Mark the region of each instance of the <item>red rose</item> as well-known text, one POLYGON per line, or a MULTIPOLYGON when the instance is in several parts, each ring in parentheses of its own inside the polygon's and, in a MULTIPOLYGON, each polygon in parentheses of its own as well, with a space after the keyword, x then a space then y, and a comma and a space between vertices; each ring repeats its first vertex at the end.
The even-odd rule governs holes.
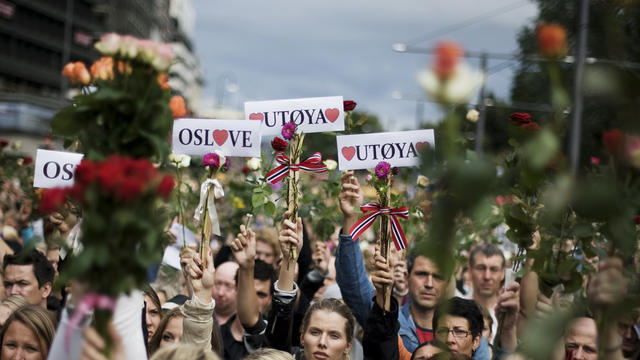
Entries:
POLYGON ((5 147, 9 144, 9 141, 5 139, 0 139, 0 149, 4 148, 5 147))
POLYGON ((634 222, 636 225, 640 225, 640 215, 636 215, 634 218, 634 222))
POLYGON ((31 157, 25 157, 23 160, 23 165, 28 165, 32 163, 33 162, 33 158, 31 157))
POLYGON ((517 124, 527 124, 531 122, 531 115, 527 113, 523 113, 517 112, 516 113, 512 113, 509 118, 509 120, 517 124))
POLYGON ((88 160, 83 159, 80 164, 76 167, 75 174, 75 184, 81 184, 86 185, 96 180, 97 174, 97 167, 95 163, 88 160))
POLYGON ((169 197, 174 188, 175 184, 174 180, 172 176, 167 174, 163 177, 158 186, 156 191, 158 195, 166 199, 169 197))
POLYGON ((598 157, 592 156, 591 155, 590 161, 591 165, 594 165, 595 166, 600 164, 600 159, 598 157))
POLYGON ((245 165, 244 167, 243 165, 241 172, 242 170, 243 174, 248 175, 250 171, 249 167, 245 165))
POLYGON ((52 188, 44 191, 39 206, 39 211, 43 213, 50 213, 55 211, 65 203, 69 188, 52 188))
POLYGON ((97 179, 103 189, 108 192, 113 192, 119 187, 120 183, 124 180, 125 176, 123 167, 113 155, 108 160, 99 165, 97 175, 97 179))
POLYGON ((272 141, 271 144, 272 148, 277 151, 282 151, 286 150, 287 146, 288 146, 288 142, 283 139, 279 137, 275 137, 272 141))
POLYGON ((351 111, 355 109, 357 104, 355 101, 349 100, 345 100, 347 101, 343 101, 344 112, 345 111, 351 111))
POLYGON ((149 160, 145 159, 136 159, 124 158, 122 162, 124 173, 127 177, 133 177, 145 182, 149 181, 157 175, 157 171, 153 165, 149 160))
POLYGON ((124 202, 128 202, 133 199, 139 196, 142 191, 144 186, 144 182, 138 179, 134 178, 125 178, 120 185, 117 190, 117 194, 120 200, 124 202))
POLYGON ((540 126, 536 123, 535 122, 531 122, 521 125, 520 128, 522 129, 529 132, 535 132, 540 130, 540 126))
POLYGON ((613 155, 618 156, 622 154, 624 149, 624 135, 618 128, 613 130, 607 131, 603 133, 603 142, 606 149, 609 153, 613 155))

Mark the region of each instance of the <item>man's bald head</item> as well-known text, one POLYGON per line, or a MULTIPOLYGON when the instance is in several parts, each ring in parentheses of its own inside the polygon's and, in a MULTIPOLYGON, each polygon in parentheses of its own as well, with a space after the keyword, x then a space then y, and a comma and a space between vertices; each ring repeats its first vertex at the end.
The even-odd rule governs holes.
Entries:
POLYGON ((214 282, 213 295, 216 304, 215 309, 216 314, 219 314, 225 316, 229 316, 236 312, 237 287, 236 280, 236 275, 239 265, 234 262, 225 262, 217 266, 214 277, 214 282))

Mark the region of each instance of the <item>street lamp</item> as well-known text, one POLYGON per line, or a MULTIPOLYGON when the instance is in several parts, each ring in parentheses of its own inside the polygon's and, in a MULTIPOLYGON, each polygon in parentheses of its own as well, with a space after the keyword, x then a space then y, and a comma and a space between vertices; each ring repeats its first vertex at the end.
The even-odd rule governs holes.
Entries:
POLYGON ((216 82, 216 104, 218 108, 223 108, 224 97, 227 92, 231 94, 238 92, 239 88, 236 78, 233 72, 228 71, 224 73, 219 76, 216 82))

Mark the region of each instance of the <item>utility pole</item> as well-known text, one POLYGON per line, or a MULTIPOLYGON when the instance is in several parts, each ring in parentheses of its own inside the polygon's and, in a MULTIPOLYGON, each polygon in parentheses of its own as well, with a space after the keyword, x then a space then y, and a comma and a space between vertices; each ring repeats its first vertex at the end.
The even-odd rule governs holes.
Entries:
POLYGON ((487 59, 488 57, 486 52, 481 55, 481 66, 484 78, 479 94, 479 118, 477 123, 476 134, 475 152, 480 155, 483 151, 483 146, 485 129, 486 117, 486 104, 485 100, 486 94, 486 85, 488 65, 487 59))
POLYGON ((572 175, 576 176, 580 158, 580 147, 581 123, 583 108, 583 90, 582 92, 583 83, 584 65, 586 56, 588 24, 589 4, 588 0, 581 0, 581 4, 578 33, 579 33, 575 67, 575 71, 573 95, 573 113, 570 137, 570 154, 572 175))

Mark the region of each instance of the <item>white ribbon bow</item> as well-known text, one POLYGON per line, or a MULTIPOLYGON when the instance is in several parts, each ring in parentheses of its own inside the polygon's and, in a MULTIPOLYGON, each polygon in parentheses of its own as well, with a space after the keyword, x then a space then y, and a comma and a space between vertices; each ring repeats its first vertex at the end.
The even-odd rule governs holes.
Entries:
POLYGON ((205 200, 207 204, 208 215, 211 223, 213 234, 220 236, 221 234, 217 213, 214 200, 222 198, 224 196, 224 192, 223 188, 217 179, 207 179, 202 183, 200 191, 200 197, 199 204, 195 211, 194 216, 196 223, 200 222, 204 209, 205 200), (208 191, 213 187, 213 192, 208 191))

